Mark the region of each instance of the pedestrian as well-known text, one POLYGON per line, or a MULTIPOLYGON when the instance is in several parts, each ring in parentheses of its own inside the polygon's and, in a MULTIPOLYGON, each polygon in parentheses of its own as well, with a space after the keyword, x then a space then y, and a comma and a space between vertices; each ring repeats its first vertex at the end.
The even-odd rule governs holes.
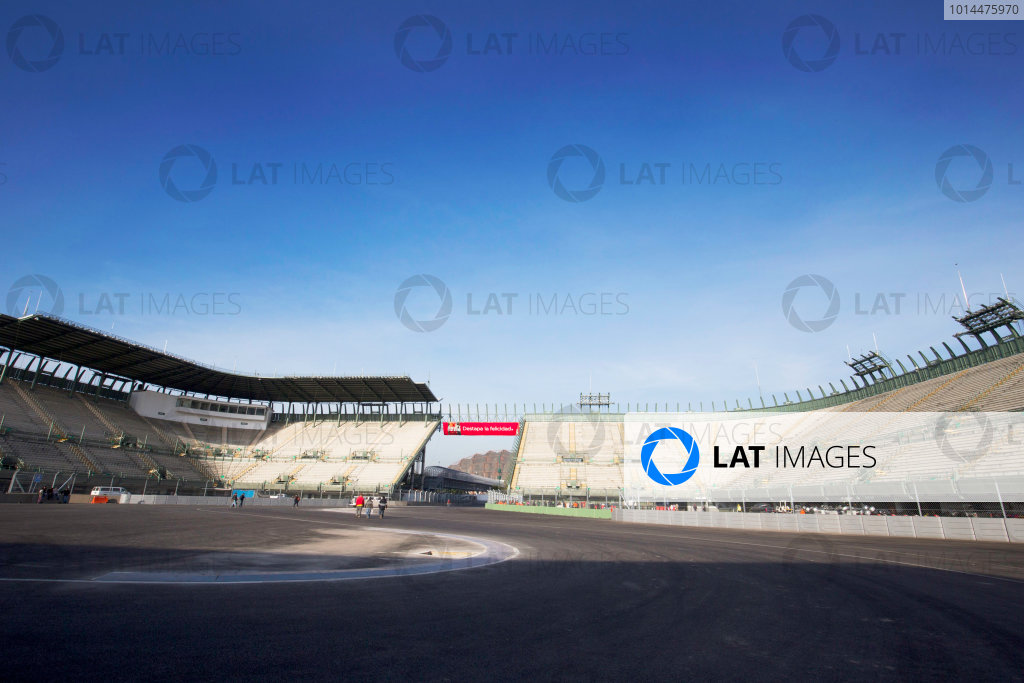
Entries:
POLYGON ((38 491, 37 499, 37 503, 42 504, 44 500, 45 490, 45 489, 41 487, 38 491))
POLYGON ((365 502, 364 498, 361 493, 355 498, 356 516, 357 519, 362 517, 363 510, 365 502))
POLYGON ((231 506, 232 508, 237 507, 238 503, 238 494, 233 492, 232 497, 232 502, 231 506))
POLYGON ((378 504, 379 514, 380 518, 383 519, 388 503, 386 496, 382 495, 379 500, 378 504))
POLYGON ((63 504, 68 504, 70 497, 70 488, 65 488, 62 492, 62 500, 63 504))
POLYGON ((246 496, 244 492, 239 492, 238 500, 238 504, 239 508, 243 507, 246 496))
POLYGON ((370 496, 366 501, 366 509, 367 519, 372 518, 372 516, 374 505, 374 499, 370 496))
POLYGON ((299 494, 294 495, 294 500, 293 507, 297 507, 299 506, 300 498, 299 494))

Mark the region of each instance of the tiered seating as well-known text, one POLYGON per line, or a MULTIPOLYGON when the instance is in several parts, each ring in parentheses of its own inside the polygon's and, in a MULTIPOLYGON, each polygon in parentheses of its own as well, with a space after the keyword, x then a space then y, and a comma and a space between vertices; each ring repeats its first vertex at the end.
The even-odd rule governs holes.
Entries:
POLYGON ((521 443, 516 471, 513 476, 512 488, 526 492, 550 494, 557 490, 568 491, 573 482, 582 490, 604 493, 621 491, 623 485, 622 462, 624 448, 623 423, 602 416, 591 419, 581 415, 577 421, 567 416, 537 416, 537 420, 527 418, 521 443))
POLYGON ((388 488, 401 477, 437 427, 438 422, 340 422, 328 422, 296 422, 267 432, 263 439, 253 443, 250 447, 269 453, 266 460, 255 460, 247 456, 212 458, 205 461, 218 476, 237 485, 272 485, 290 480, 293 487, 318 487, 344 484, 348 490, 376 491, 388 488), (304 454, 316 457, 303 458, 304 454))
POLYGON ((6 380, 0 387, 0 413, 3 417, 3 427, 10 427, 17 432, 37 434, 41 429, 45 435, 46 427, 42 427, 38 418, 27 409, 11 384, 12 380, 6 380))
POLYGON ((66 456, 51 443, 31 441, 5 437, 0 439, 0 448, 4 453, 21 459, 29 469, 44 469, 48 471, 63 471, 82 470, 81 465, 75 458, 66 456))
POLYGON ((56 417, 68 431, 69 435, 80 436, 84 433, 84 438, 100 440, 113 436, 110 431, 83 403, 79 397, 53 388, 38 385, 31 394, 47 412, 56 417))

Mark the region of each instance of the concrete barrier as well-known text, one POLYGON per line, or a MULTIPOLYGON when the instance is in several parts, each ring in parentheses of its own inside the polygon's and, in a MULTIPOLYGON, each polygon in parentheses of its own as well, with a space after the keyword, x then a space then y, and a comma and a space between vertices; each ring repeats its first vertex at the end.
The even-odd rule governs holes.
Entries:
POLYGON ((1020 542, 1024 543, 1024 519, 1007 519, 1005 523, 1010 542, 1020 542))
POLYGON ((983 541, 1009 541, 1009 536, 1007 532, 1006 525, 1002 519, 972 519, 976 540, 983 541))
POLYGON ((942 522, 940 518, 936 517, 913 517, 914 531, 914 535, 919 538, 945 538, 942 522))
MULTIPOLYGON (((749 529, 765 531, 793 531, 864 536, 882 536, 1011 542, 1024 543, 1024 519, 902 516, 801 515, 793 514, 717 512, 688 512, 616 509, 610 513, 611 520, 628 523, 641 523, 731 529, 749 529)), ((541 512, 558 508, 518 508, 510 506, 496 506, 523 511, 541 512)), ((582 512, 564 509, 562 512, 582 512)))
MULTIPOLYGON (((491 510, 561 516, 606 519, 612 519, 612 509, 564 508, 537 506, 523 506, 487 503, 484 508, 491 510)), ((650 511, 637 511, 651 513, 651 520, 656 519, 653 515, 660 512, 652 510, 650 511)), ((659 523, 653 521, 649 523, 659 523)))
MULTIPOLYGON (((941 521, 944 538, 955 540, 975 540, 974 526, 969 518, 939 518, 941 521)), ((1017 520, 1008 520, 1012 522, 1017 520)))
MULTIPOLYGON (((172 505, 205 505, 231 507, 231 497, 219 496, 185 496, 163 495, 131 495, 129 504, 172 505)), ((293 507, 293 498, 246 497, 243 507, 293 507)), ((348 507, 351 499, 321 498, 301 498, 300 507, 348 507)))

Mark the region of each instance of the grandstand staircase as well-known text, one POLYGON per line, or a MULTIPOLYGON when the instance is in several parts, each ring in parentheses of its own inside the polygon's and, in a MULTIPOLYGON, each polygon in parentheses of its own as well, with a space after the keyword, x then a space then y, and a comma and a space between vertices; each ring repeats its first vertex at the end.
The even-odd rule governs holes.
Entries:
POLYGON ((518 481, 521 469, 521 457, 526 439, 527 431, 530 425, 524 418, 521 422, 520 432, 520 436, 517 449, 515 451, 515 467, 511 481, 507 488, 508 491, 514 491, 518 485, 518 481))
MULTIPOLYGON (((196 472, 207 480, 212 481, 219 481, 218 475, 198 459, 191 456, 184 456, 185 462, 196 472)), ((172 438, 148 418, 140 414, 137 414, 153 431, 157 438, 173 452, 179 440, 177 437, 172 438)))
POLYGON ((240 481, 245 475, 257 467, 263 461, 254 461, 247 466, 236 475, 232 477, 232 482, 240 481))
POLYGON ((908 387, 900 387, 900 388, 889 393, 889 395, 870 407, 866 412, 873 412, 878 411, 890 401, 906 389, 908 387))
POLYGON ((963 404, 956 409, 956 412, 967 411, 974 407, 999 387, 1010 380, 1024 369, 1024 363, 1022 363, 996 382, 973 398, 963 404))
POLYGON ((192 431, 187 422, 182 422, 180 423, 191 440, 197 445, 201 443, 199 439, 195 435, 192 431))
POLYGON ((968 368, 957 373, 938 387, 905 409, 903 412, 912 412, 919 406, 923 404, 940 392, 945 390, 949 386, 969 372, 968 368))
POLYGON ((347 483, 351 474, 357 469, 358 465, 353 464, 342 474, 337 479, 343 484, 347 483))
MULTIPOLYGON (((110 433, 124 437, 127 433, 122 427, 113 422, 108 418, 95 406, 90 401, 80 394, 76 394, 77 398, 87 409, 110 433)), ((155 461, 142 451, 132 449, 124 451, 130 456, 137 458, 142 464, 142 468, 149 471, 159 471, 160 466, 155 461)), ((168 478, 170 474, 168 471, 168 478)))
POLYGON ((103 472, 102 468, 89 458, 85 451, 72 441, 66 430, 22 387, 20 382, 11 382, 10 384, 22 400, 36 416, 42 422, 58 435, 68 449, 90 472, 103 472))
POLYGON ((112 434, 123 436, 126 434, 125 430, 111 421, 97 408, 80 394, 76 394, 77 398, 98 421, 112 434))
POLYGON ((283 448, 295 440, 301 435, 305 434, 308 429, 314 424, 314 421, 304 421, 303 426, 297 430, 288 438, 279 444, 268 453, 271 457, 279 452, 283 448))
POLYGON ((173 449, 179 439, 173 439, 157 426, 148 418, 140 414, 138 416, 153 430, 157 438, 165 445, 173 449))
POLYGON ((220 480, 220 477, 204 463, 199 459, 189 456, 185 456, 186 461, 190 466, 207 480, 216 482, 220 480))

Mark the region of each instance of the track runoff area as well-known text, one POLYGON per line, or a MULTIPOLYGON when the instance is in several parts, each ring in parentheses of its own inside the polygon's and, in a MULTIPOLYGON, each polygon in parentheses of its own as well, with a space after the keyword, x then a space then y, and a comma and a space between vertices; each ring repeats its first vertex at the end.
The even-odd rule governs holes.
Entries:
POLYGON ((504 677, 548 679, 726 679, 803 676, 853 679, 959 677, 1020 679, 1024 670, 1024 548, 1018 544, 778 533, 656 526, 467 508, 393 507, 385 519, 357 519, 350 510, 191 506, 5 506, 0 527, 0 614, 3 618, 5 679, 28 679, 50 670, 77 679, 264 678, 269 675, 378 680, 504 677))

